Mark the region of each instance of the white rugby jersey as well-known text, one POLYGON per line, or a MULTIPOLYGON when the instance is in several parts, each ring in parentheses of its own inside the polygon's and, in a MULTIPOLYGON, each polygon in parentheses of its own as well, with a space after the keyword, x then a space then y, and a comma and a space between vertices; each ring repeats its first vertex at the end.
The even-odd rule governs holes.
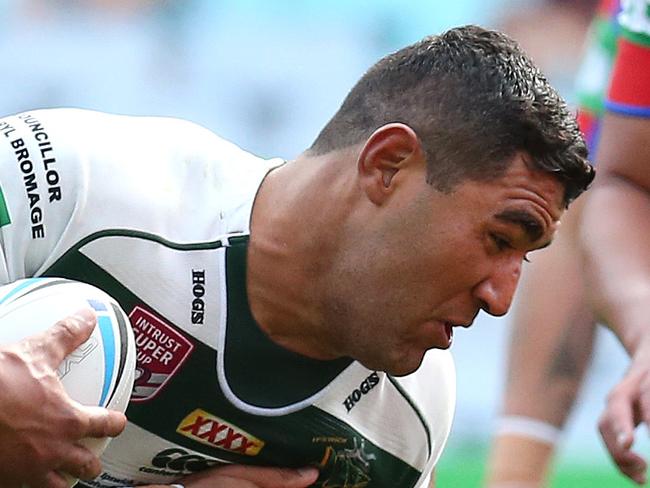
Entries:
POLYGON ((95 284, 116 298, 131 319, 138 347, 136 381, 127 414, 129 421, 126 431, 111 443, 102 458, 105 473, 82 486, 113 487, 172 482, 194 472, 223 463, 320 467, 321 475, 315 486, 333 488, 387 488, 424 486, 449 434, 455 402, 455 373, 448 351, 430 351, 417 373, 400 378, 367 369, 352 360, 316 361, 290 352, 269 341, 251 318, 245 286, 246 254, 252 200, 266 173, 283 161, 259 159, 196 125, 176 119, 120 116, 74 109, 38 110, 0 119, 0 225, 1 241, 0 280, 4 283, 31 276, 59 276, 95 284))

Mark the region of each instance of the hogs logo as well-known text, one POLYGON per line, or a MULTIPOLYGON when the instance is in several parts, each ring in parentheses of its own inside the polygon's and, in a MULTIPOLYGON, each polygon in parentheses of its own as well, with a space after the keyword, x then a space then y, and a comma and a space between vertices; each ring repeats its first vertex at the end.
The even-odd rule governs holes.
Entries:
POLYGON ((362 397, 368 393, 379 383, 380 379, 378 373, 375 371, 368 376, 359 386, 360 387, 356 389, 344 400, 343 404, 346 408, 347 412, 350 412, 357 402, 359 402, 362 397))
POLYGON ((264 446, 264 442, 233 425, 201 409, 196 409, 186 417, 178 426, 176 432, 182 435, 190 438, 198 442, 229 451, 250 456, 256 456, 264 446))
POLYGON ((205 303, 204 299, 205 291, 205 270, 198 270, 192 269, 192 292, 193 296, 191 314, 191 323, 197 325, 201 325, 204 323, 205 311, 205 303))
POLYGON ((137 349, 136 376, 131 401, 138 402, 149 400, 159 393, 165 384, 188 357, 194 346, 184 337, 163 321, 151 313, 139 307, 135 307, 128 316, 133 327, 137 349))

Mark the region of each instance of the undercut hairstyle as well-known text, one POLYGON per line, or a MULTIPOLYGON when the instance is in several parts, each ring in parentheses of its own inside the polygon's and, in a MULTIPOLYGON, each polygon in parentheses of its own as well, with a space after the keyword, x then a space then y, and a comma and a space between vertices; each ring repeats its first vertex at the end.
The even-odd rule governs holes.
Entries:
POLYGON ((410 126, 417 134, 427 159, 427 181, 440 191, 450 192, 463 180, 483 181, 500 177, 506 172, 517 153, 521 153, 532 168, 553 174, 565 187, 564 204, 568 204, 587 188, 596 173, 587 160, 587 149, 575 117, 544 76, 514 40, 499 32, 471 25, 452 29, 438 36, 428 37, 383 58, 368 70, 352 89, 337 112, 320 133, 310 149, 313 154, 321 154, 360 143, 385 123, 400 122, 410 126))

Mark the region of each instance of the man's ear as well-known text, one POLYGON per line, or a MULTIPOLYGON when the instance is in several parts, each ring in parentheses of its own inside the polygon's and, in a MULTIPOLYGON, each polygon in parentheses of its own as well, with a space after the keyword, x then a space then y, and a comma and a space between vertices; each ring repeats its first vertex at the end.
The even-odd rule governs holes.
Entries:
POLYGON ((359 155, 357 163, 358 175, 362 189, 373 203, 380 206, 387 199, 397 186, 398 180, 397 176, 399 172, 408 166, 423 161, 423 149, 415 131, 407 125, 400 123, 390 123, 379 128, 367 139, 359 155))

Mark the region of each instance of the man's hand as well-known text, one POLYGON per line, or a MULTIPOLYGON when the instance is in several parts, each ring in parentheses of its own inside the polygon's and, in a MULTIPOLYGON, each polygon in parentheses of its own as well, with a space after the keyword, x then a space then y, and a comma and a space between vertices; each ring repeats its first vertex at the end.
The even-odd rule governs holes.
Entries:
MULTIPOLYGON (((183 478, 180 483, 185 488, 305 488, 311 485, 317 480, 319 473, 317 469, 309 467, 298 469, 236 465, 229 465, 211 469, 183 478)), ((169 485, 150 485, 143 488, 169 488, 169 485)))
POLYGON ((116 436, 124 429, 127 420, 123 414, 96 407, 85 407, 69 398, 57 376, 56 369, 64 358, 90 337, 96 321, 94 313, 90 310, 84 310, 59 322, 44 332, 14 344, 0 346, 0 479, 3 487, 65 488, 67 484, 61 473, 66 473, 76 478, 92 479, 101 473, 100 460, 78 442, 82 438, 116 436))
POLYGON ((647 462, 632 450, 635 428, 642 423, 650 426, 650 334, 641 338, 633 352, 632 363, 624 377, 608 395, 606 407, 599 421, 599 430, 609 452, 621 471, 627 476, 639 484, 644 484, 646 480, 647 462))
POLYGON ((627 476, 639 484, 644 484, 646 480, 647 462, 632 450, 634 439, 634 430, 641 422, 650 425, 650 362, 646 359, 634 358, 632 365, 624 377, 608 395, 607 404, 599 422, 599 429, 604 442, 613 459, 621 471, 627 476))

